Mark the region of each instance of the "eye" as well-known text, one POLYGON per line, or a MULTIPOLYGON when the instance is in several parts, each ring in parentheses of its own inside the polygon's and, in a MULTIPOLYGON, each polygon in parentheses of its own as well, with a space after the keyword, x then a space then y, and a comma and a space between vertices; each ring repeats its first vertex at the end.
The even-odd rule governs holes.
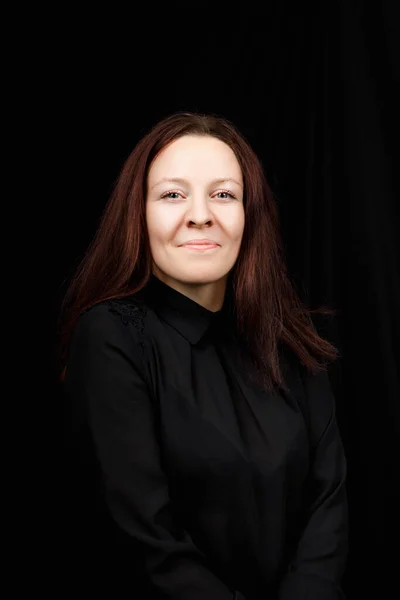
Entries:
MULTIPOLYGON (((227 191, 221 191, 217 193, 217 195, 222 194, 226 194, 231 197, 229 198, 236 199, 236 198, 231 192, 227 191)), ((226 198, 221 198, 224 199, 228 199, 226 198)))
POLYGON ((167 199, 177 199, 175 198, 171 198, 170 195, 172 194, 181 195, 177 192, 172 191, 168 192, 167 192, 162 195, 161 198, 163 198, 170 197, 167 199))
MULTIPOLYGON (((164 193, 161 197, 161 199, 165 198, 173 200, 178 199, 177 197, 181 196, 182 195, 178 192, 174 191, 169 191, 164 193), (175 197, 172 197, 173 194, 175 194, 175 197)), ((220 194, 224 194, 228 196, 232 199, 236 199, 236 197, 230 192, 226 190, 224 190, 217 193, 216 196, 219 196, 220 194)), ((218 198, 223 200, 227 200, 230 198, 218 198)))

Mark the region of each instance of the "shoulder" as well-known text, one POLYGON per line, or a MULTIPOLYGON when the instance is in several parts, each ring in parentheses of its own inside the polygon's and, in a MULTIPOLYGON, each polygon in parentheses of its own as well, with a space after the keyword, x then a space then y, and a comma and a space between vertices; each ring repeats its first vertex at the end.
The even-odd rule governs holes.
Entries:
POLYGON ((144 320, 148 312, 148 308, 145 303, 134 296, 129 296, 124 298, 109 300, 104 303, 109 313, 120 318, 120 319, 124 325, 130 324, 141 329, 144 327, 144 320))
POLYGON ((301 374, 304 390, 304 396, 307 407, 312 435, 312 439, 315 443, 320 439, 328 424, 335 419, 336 409, 336 401, 330 379, 328 367, 322 368, 313 374, 303 367, 301 367, 301 374))
POLYGON ((120 298, 105 300, 96 304, 82 312, 78 320, 79 324, 83 323, 94 326, 113 326, 110 324, 121 323, 125 325, 130 323, 136 326, 142 326, 143 322, 148 310, 147 306, 141 301, 134 296, 129 296, 120 298))
POLYGON ((144 320, 147 313, 147 307, 133 296, 128 297, 102 301, 85 310, 78 318, 72 337, 72 345, 95 345, 98 347, 102 345, 111 343, 118 344, 141 345, 144 331, 144 320))
POLYGON ((306 421, 309 425, 311 436, 314 441, 319 439, 328 422, 335 416, 336 402, 335 397, 331 383, 329 366, 320 368, 314 372, 307 369, 297 356, 290 351, 286 351, 281 354, 282 365, 289 388, 300 408, 306 421))
POLYGON ((92 395, 107 402, 107 393, 111 403, 118 400, 118 390, 122 390, 134 385, 136 390, 147 390, 147 372, 144 367, 143 352, 141 341, 141 328, 135 324, 140 323, 136 304, 131 301, 122 299, 103 301, 94 305, 80 314, 74 328, 69 346, 63 390, 68 403, 76 409, 76 426, 80 427, 83 417, 82 408, 86 403, 87 398, 92 395))

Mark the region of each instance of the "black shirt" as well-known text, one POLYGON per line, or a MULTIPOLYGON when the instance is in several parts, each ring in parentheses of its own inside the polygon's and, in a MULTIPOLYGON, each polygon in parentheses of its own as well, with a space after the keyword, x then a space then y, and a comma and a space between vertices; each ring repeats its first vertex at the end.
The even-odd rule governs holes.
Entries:
POLYGON ((85 408, 104 483, 105 501, 115 523, 141 547, 145 571, 154 590, 154 596, 186 600, 278 599, 283 600, 332 600, 344 598, 340 585, 347 558, 348 516, 346 489, 346 459, 335 415, 335 402, 325 370, 310 376, 298 362, 281 356, 288 392, 265 391, 249 382, 237 351, 236 339, 226 306, 213 313, 154 277, 142 291, 127 298, 101 302, 80 316, 72 338, 65 382, 66 397, 85 408))

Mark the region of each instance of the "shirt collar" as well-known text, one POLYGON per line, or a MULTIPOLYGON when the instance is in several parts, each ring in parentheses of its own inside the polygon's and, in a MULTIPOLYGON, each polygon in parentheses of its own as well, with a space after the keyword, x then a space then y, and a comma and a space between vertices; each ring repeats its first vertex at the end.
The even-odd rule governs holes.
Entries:
POLYGON ((146 300, 160 317, 183 336, 192 344, 198 343, 203 336, 210 330, 214 332, 220 331, 226 323, 230 306, 229 299, 229 293, 226 294, 223 307, 218 312, 213 312, 207 309, 165 283, 153 274, 151 274, 149 281, 143 290, 146 300))

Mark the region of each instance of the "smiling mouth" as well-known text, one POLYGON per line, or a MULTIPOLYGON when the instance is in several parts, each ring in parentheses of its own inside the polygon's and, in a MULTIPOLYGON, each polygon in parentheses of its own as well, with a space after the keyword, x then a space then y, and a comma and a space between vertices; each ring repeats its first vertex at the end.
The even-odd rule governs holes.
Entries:
POLYGON ((183 245, 182 247, 186 249, 195 251, 199 252, 203 252, 209 250, 217 249, 219 246, 215 244, 216 245, 204 245, 206 244, 199 245, 189 244, 187 245, 183 245))

